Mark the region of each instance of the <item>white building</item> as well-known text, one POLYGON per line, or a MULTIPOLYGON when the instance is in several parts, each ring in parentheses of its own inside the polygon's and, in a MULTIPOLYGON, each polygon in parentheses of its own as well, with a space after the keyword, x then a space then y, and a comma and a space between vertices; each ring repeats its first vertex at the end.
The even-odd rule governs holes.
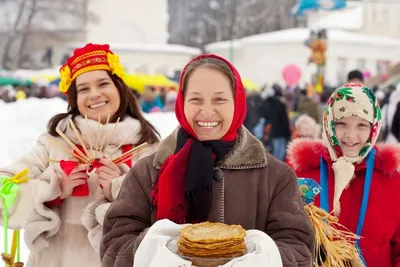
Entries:
POLYGON ((400 13, 400 0, 362 0, 360 1, 348 1, 347 8, 336 11, 321 11, 309 13, 307 17, 309 27, 314 28, 341 29, 372 35, 396 38, 396 39, 400 39, 400 16, 397 15, 400 13))
MULTIPOLYGON (((303 73, 301 83, 310 82, 312 76, 315 72, 315 64, 307 65, 310 54, 310 49, 303 44, 309 36, 310 30, 306 28, 294 28, 285 30, 251 36, 232 42, 225 42, 210 44, 206 47, 207 51, 218 54, 229 59, 233 54, 233 63, 239 70, 243 77, 250 79, 259 84, 277 82, 283 85, 284 81, 282 75, 282 71, 285 66, 289 64, 296 64, 302 69, 303 73)), ((382 71, 382 65, 395 63, 400 60, 400 41, 386 37, 376 37, 368 35, 335 29, 328 30, 328 46, 326 72, 326 82, 334 86, 345 82, 347 72, 356 68, 368 70, 374 75, 382 71)))
POLYGON ((177 45, 167 44, 168 36, 168 5, 167 0, 120 0, 116 1, 104 0, 96 0, 91 2, 89 9, 95 19, 86 26, 85 42, 72 42, 67 44, 66 51, 70 53, 76 48, 80 47, 89 42, 110 44, 112 50, 120 56, 121 61, 127 72, 132 73, 138 72, 142 73, 155 74, 171 73, 176 70, 180 70, 191 58, 201 53, 199 49, 177 45))
MULTIPOLYGON (((88 43, 110 44, 113 50, 120 55, 121 59, 129 72, 134 72, 138 71, 150 73, 171 72, 182 68, 192 57, 202 53, 199 49, 167 44, 168 36, 168 0, 149 0, 145 1, 139 0, 92 0, 87 7, 89 14, 87 20, 78 22, 67 15, 57 17, 57 23, 47 26, 59 34, 50 34, 44 35, 36 34, 34 39, 30 39, 29 47, 31 51, 30 55, 39 64, 46 48, 53 47, 53 65, 60 65, 65 55, 70 55, 75 48, 81 47, 88 43), (66 27, 62 29, 58 27, 66 27)), ((0 58, 1 60, 1 52, 5 42, 0 38, 0 58)), ((12 49, 14 57, 18 53, 18 49, 12 49)), ((7 17, 3 15, 3 20, 0 17, 0 24, 7 17)), ((0 9, 0 15, 6 12, 0 9)), ((2 32, 2 28, 0 26, 0 37, 2 32)), ((10 10, 14 7, 10 4, 10 10)), ((18 48, 19 44, 13 46, 18 48)))
MULTIPOLYGON (((174 71, 181 70, 188 61, 202 52, 198 49, 180 45, 166 44, 151 44, 129 43, 121 43, 109 42, 111 50, 119 56, 122 64, 124 67, 127 73, 165 74, 173 74, 174 71)), ((84 43, 72 43, 67 46, 71 54, 75 48, 84 46, 84 43)))
POLYGON ((128 43, 166 43, 168 39, 168 5, 167 0, 112 0, 91 0, 89 6, 89 12, 93 13, 94 21, 88 24, 86 30, 86 42, 92 42, 103 43, 112 42, 119 43, 123 42, 128 43))

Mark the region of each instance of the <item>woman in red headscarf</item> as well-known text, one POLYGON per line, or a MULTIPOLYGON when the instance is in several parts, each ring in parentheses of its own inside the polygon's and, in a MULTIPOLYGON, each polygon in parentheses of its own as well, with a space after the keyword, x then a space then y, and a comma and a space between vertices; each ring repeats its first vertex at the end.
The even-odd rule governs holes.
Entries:
POLYGON ((101 248, 102 267, 132 266, 135 252, 147 231, 157 220, 168 219, 179 224, 209 221, 241 225, 246 229, 256 229, 268 234, 274 241, 280 252, 283 266, 312 266, 312 253, 314 245, 314 237, 310 222, 303 208, 295 174, 286 164, 277 160, 265 152, 263 144, 243 126, 246 110, 245 90, 238 72, 227 60, 214 55, 201 55, 187 64, 182 73, 175 111, 180 126, 161 143, 156 153, 144 159, 135 166, 126 177, 119 196, 111 206, 104 221, 101 248))

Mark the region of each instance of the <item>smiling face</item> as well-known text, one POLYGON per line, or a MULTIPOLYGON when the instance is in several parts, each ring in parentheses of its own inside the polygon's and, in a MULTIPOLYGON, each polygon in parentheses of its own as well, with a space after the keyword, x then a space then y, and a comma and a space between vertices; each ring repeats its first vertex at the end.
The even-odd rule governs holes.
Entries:
POLYGON ((88 119, 97 120, 100 114, 100 119, 103 124, 106 123, 109 114, 111 118, 118 110, 120 105, 120 95, 114 83, 106 71, 102 70, 92 71, 81 74, 76 78, 77 98, 77 103, 80 114, 83 116, 87 115, 88 119))
POLYGON ((227 133, 232 123, 234 112, 234 99, 232 83, 228 76, 221 71, 203 66, 194 69, 188 78, 185 90, 184 107, 185 117, 200 141, 219 140, 227 133))
POLYGON ((337 138, 339 142, 340 147, 344 155, 350 157, 357 157, 370 136, 371 130, 371 124, 366 120, 357 116, 352 116, 341 119, 335 122, 335 129, 337 138))

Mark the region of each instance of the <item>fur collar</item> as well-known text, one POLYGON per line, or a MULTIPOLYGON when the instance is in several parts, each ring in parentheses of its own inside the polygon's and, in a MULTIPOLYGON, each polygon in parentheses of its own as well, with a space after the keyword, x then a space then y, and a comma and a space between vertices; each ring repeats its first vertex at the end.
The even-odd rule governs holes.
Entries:
MULTIPOLYGON (((267 159, 265 150, 263 144, 255 137, 243 126, 239 130, 235 145, 232 150, 218 167, 225 169, 242 169, 261 168, 267 166, 267 159)), ((177 136, 180 126, 176 130, 160 143, 159 148, 155 155, 153 166, 158 169, 169 156, 173 154, 176 148, 177 136)))
MULTIPOLYGON (((319 169, 320 165, 320 157, 321 153, 328 153, 321 140, 301 139, 296 139, 288 147, 287 157, 289 165, 297 172, 307 171, 313 169, 319 169)), ((400 147, 387 144, 375 144, 376 151, 375 168, 387 176, 392 176, 396 174, 400 168, 400 147)))
MULTIPOLYGON (((100 124, 100 129, 97 121, 88 119, 87 121, 81 116, 76 116, 74 122, 77 127, 80 131, 82 139, 85 144, 89 145, 89 139, 87 133, 90 132, 91 136, 91 142, 94 147, 96 143, 96 136, 98 132, 98 144, 100 148, 103 137, 105 130, 105 144, 108 143, 110 137, 112 136, 112 140, 110 140, 110 145, 117 146, 121 145, 131 144, 135 145, 140 140, 141 136, 140 132, 141 128, 140 122, 132 117, 126 116, 120 121, 116 127, 114 134, 113 129, 116 123, 110 123, 107 125, 100 124)), ((58 123, 58 127, 72 142, 76 144, 80 144, 80 143, 74 131, 69 122, 71 116, 69 116, 58 123)))

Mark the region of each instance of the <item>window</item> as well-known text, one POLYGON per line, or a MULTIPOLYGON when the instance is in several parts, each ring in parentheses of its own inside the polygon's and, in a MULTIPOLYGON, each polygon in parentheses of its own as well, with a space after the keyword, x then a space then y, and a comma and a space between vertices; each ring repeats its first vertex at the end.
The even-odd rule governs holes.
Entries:
POLYGON ((366 63, 367 63, 366 59, 357 59, 357 61, 356 68, 361 71, 362 71, 362 72, 366 70, 366 63))
POLYGON ((386 60, 378 60, 377 63, 376 68, 377 66, 377 74, 386 74, 388 70, 389 69, 391 64, 390 61, 386 60))
POLYGON ((337 71, 336 69, 337 77, 337 83, 340 85, 345 84, 347 81, 347 59, 343 57, 339 57, 337 60, 337 71))

